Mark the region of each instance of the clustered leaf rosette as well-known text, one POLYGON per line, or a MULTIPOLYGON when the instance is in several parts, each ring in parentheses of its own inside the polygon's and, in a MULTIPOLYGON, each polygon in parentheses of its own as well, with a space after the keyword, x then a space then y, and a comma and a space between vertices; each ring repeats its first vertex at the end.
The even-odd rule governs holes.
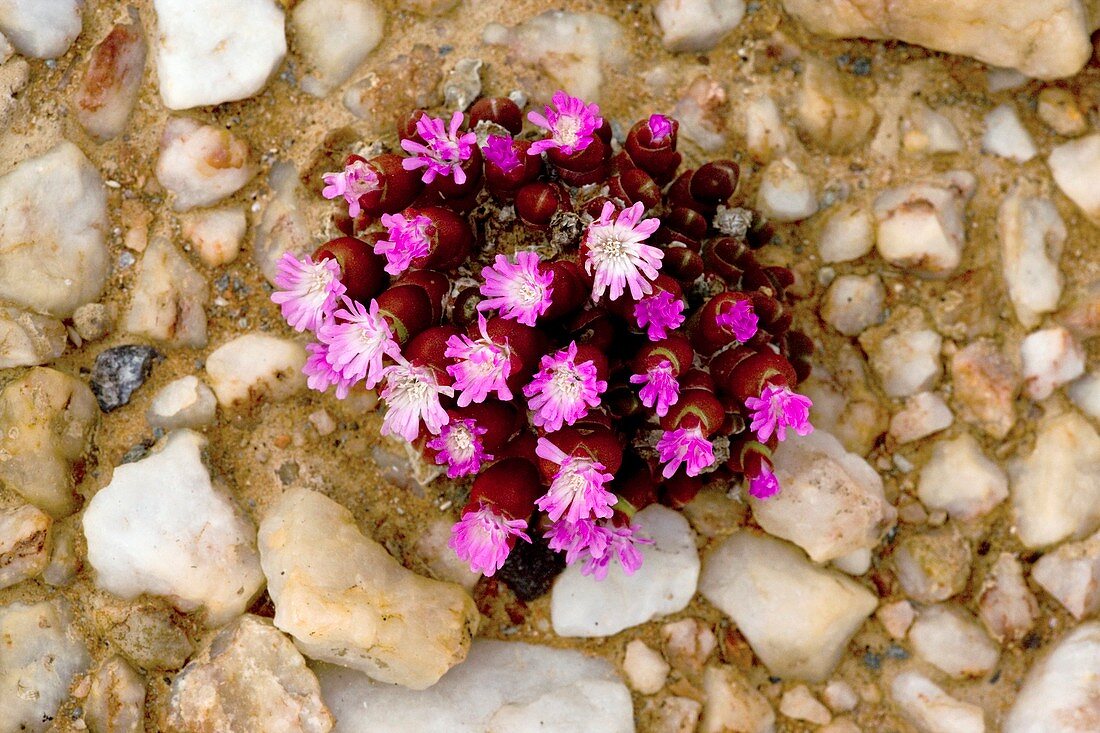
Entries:
POLYGON ((741 173, 736 163, 723 159, 682 171, 676 120, 657 113, 635 124, 619 142, 598 107, 559 91, 543 109, 526 115, 507 98, 484 98, 445 119, 417 110, 397 124, 403 156, 388 152, 369 159, 350 154, 342 171, 325 174, 322 195, 348 206, 333 220, 342 233, 309 255, 284 254, 272 298, 292 328, 315 335, 304 370, 311 388, 345 397, 356 389, 378 389, 385 407, 381 431, 413 444, 453 479, 472 479, 469 498, 452 530, 450 546, 474 570, 491 577, 503 568, 516 542, 539 542, 600 580, 616 566, 629 575, 640 567, 647 539, 633 517, 654 501, 681 508, 709 481, 743 481, 749 494, 763 500, 781 491, 771 458, 778 442, 810 433, 810 400, 796 391, 810 371, 811 340, 791 328, 791 271, 761 264, 754 253, 771 239, 768 225, 734 201, 741 173), (517 243, 499 252, 499 241, 517 243))

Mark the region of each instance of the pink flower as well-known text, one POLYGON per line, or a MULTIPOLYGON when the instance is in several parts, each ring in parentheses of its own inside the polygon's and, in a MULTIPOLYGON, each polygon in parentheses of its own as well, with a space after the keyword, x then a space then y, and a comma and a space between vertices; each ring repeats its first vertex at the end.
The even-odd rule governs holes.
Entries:
POLYGON ((594 543, 591 547, 603 546, 602 554, 597 555, 586 551, 581 574, 594 576, 596 580, 601 581, 607 576, 612 560, 617 560, 626 575, 631 575, 641 567, 644 559, 638 545, 652 544, 652 540, 640 536, 635 527, 617 527, 598 524, 597 531, 604 535, 605 539, 598 544, 594 543))
POLYGON ((739 342, 745 343, 754 337, 758 330, 758 318, 753 309, 751 302, 747 300, 738 300, 717 315, 715 321, 719 326, 732 332, 739 342))
POLYGON ((595 273, 592 296, 596 301, 610 288, 609 300, 617 300, 628 287, 633 299, 638 300, 652 292, 651 281, 657 277, 663 256, 661 249, 643 243, 661 224, 656 218, 642 220, 644 208, 640 202, 620 212, 613 222, 611 218, 615 208, 611 202, 605 202, 599 219, 589 224, 585 238, 586 250, 585 270, 590 274, 595 273))
POLYGON ((322 196, 327 199, 333 199, 343 196, 349 208, 349 215, 353 218, 357 217, 361 211, 359 200, 362 196, 380 188, 380 180, 378 174, 363 160, 352 160, 342 172, 326 173, 322 176, 322 181, 326 184, 322 191, 322 196))
POLYGON ((438 452, 435 457, 436 465, 448 465, 447 476, 452 479, 478 473, 483 462, 492 460, 493 456, 484 450, 481 437, 487 432, 486 428, 478 426, 474 419, 460 419, 451 421, 442 427, 440 434, 427 443, 427 447, 438 452))
POLYGON ((476 144, 476 135, 473 131, 459 135, 459 129, 463 121, 463 114, 459 111, 455 111, 447 129, 443 120, 423 114, 416 124, 416 130, 427 145, 410 139, 401 139, 401 148, 414 155, 403 160, 402 165, 405 170, 426 169, 421 179, 425 183, 431 183, 437 175, 451 176, 456 184, 462 185, 466 180, 466 174, 460 164, 471 157, 473 148, 476 144))
POLYGON ((685 319, 683 314, 684 302, 667 291, 662 290, 637 302, 634 308, 634 316, 640 328, 647 328, 647 338, 651 341, 657 341, 667 338, 669 330, 674 330, 680 327, 685 319))
POLYGON ((301 372, 307 376, 307 386, 315 391, 324 392, 330 387, 335 386, 335 393, 338 399, 345 399, 350 391, 351 387, 355 384, 355 380, 347 379, 334 369, 328 360, 328 345, 316 342, 305 345, 309 354, 301 372))
POLYGON ((786 439, 786 429, 791 427, 799 436, 804 436, 812 432, 813 428, 809 421, 809 410, 812 406, 812 402, 809 398, 794 392, 785 386, 767 385, 759 398, 750 397, 745 400, 746 407, 752 411, 750 429, 756 432, 759 442, 766 443, 774 432, 780 442, 786 439))
POLYGON ((549 131, 551 137, 534 142, 528 150, 528 154, 536 155, 553 148, 560 149, 563 154, 568 155, 585 149, 592 143, 594 134, 603 124, 598 105, 588 104, 559 90, 552 96, 552 103, 556 109, 546 106, 544 115, 531 111, 527 117, 532 123, 549 131))
POLYGON ((384 270, 391 275, 398 275, 410 267, 413 260, 429 254, 431 243, 426 230, 433 223, 429 217, 421 215, 408 219, 401 214, 382 214, 381 222, 387 229, 387 238, 376 242, 374 249, 375 254, 386 256, 387 262, 384 270))
POLYGON ((604 473, 605 467, 597 461, 587 458, 567 455, 546 438, 538 438, 536 453, 539 457, 558 465, 559 469, 553 478, 548 492, 536 501, 536 508, 546 512, 550 521, 557 521, 564 516, 567 522, 574 523, 592 517, 611 517, 614 513, 611 507, 618 499, 603 486, 614 478, 612 474, 604 473))
POLYGON ((515 264, 510 263, 504 255, 497 254, 493 265, 481 269, 485 282, 479 289, 484 299, 478 306, 479 310, 499 309, 501 317, 515 320, 524 325, 534 326, 538 317, 545 313, 551 303, 553 272, 539 272, 540 258, 535 252, 521 251, 515 253, 515 264))
POLYGON ((653 143, 661 142, 672 134, 672 125, 669 119, 663 115, 659 114, 652 114, 649 118, 647 123, 651 134, 651 139, 653 143))
POLYGON ((521 162, 515 148, 513 138, 506 135, 489 134, 483 152, 485 159, 494 164, 506 173, 509 173, 520 166, 521 162))
POLYGON ((602 556, 606 550, 609 537, 592 519, 581 519, 574 523, 563 519, 554 523, 544 536, 548 541, 548 548, 554 551, 564 551, 566 555, 565 559, 567 564, 572 564, 584 553, 596 557, 602 556))
POLYGON ((699 427, 691 427, 668 431, 664 431, 656 446, 660 462, 665 464, 662 474, 665 478, 671 478, 682 464, 686 462, 686 472, 688 476, 696 476, 704 469, 714 464, 715 460, 712 443, 704 437, 699 427))
POLYGON ((507 345, 494 343, 486 331, 486 318, 479 312, 478 325, 482 338, 475 341, 464 334, 454 335, 447 339, 445 357, 457 359, 457 363, 447 366, 446 370, 454 379, 454 389, 460 392, 457 403, 460 408, 470 404, 483 402, 490 393, 495 391, 497 398, 503 401, 509 401, 514 397, 506 383, 511 371, 510 350, 507 345))
POLYGON ((751 496, 760 499, 766 499, 772 497, 780 492, 780 486, 776 477, 765 463, 761 468, 761 474, 750 479, 749 486, 749 492, 751 496))
POLYGON ((535 413, 532 419, 534 425, 550 433, 559 430, 564 423, 571 425, 588 413, 589 408, 600 405, 599 394, 607 390, 607 382, 598 379, 596 367, 591 360, 576 365, 577 344, 574 340, 567 348, 542 357, 539 370, 530 383, 523 388, 523 394, 528 398, 528 406, 535 413))
POLYGON ((380 314, 377 300, 371 300, 369 310, 360 303, 344 297, 345 308, 334 312, 335 320, 325 321, 318 330, 318 337, 327 349, 326 359, 340 377, 353 383, 365 379, 365 388, 372 389, 383 377, 383 357, 387 355, 395 357, 401 353, 388 324, 380 314))
POLYGON ((315 263, 308 254, 301 261, 291 253, 287 251, 279 261, 275 284, 280 289, 271 295, 271 300, 280 305, 282 314, 292 328, 299 332, 306 330, 316 331, 326 317, 331 316, 338 298, 346 292, 346 287, 339 281, 340 267, 336 260, 325 258, 315 263))
POLYGON ((381 393, 381 398, 386 401, 388 407, 380 431, 382 435, 398 434, 411 443, 417 438, 422 420, 429 433, 439 435, 441 428, 449 422, 449 417, 440 402, 440 395, 453 396, 453 388, 440 385, 431 369, 423 366, 416 366, 397 354, 397 363, 384 369, 385 386, 381 393))
POLYGON ((679 397, 679 384, 672 372, 672 363, 667 360, 662 360, 659 364, 647 370, 646 374, 635 374, 630 377, 630 383, 643 385, 638 394, 644 406, 655 409, 656 414, 660 417, 667 415, 670 406, 675 405, 679 397))
POLYGON ((530 538, 524 531, 527 527, 527 521, 522 519, 508 519, 492 510, 490 505, 483 503, 477 511, 467 511, 453 527, 448 545, 460 559, 469 563, 471 571, 480 572, 489 578, 502 567, 511 550, 510 544, 512 537, 518 537, 530 543, 530 538))

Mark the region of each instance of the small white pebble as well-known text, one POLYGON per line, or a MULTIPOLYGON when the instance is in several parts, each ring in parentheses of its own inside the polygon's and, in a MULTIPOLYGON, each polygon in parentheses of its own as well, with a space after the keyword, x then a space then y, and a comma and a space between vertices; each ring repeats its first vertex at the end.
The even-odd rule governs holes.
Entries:
POLYGON ((641 640, 635 639, 627 645, 623 661, 623 670, 630 685, 639 693, 649 695, 660 691, 664 685, 671 667, 664 659, 660 653, 650 647, 641 640))

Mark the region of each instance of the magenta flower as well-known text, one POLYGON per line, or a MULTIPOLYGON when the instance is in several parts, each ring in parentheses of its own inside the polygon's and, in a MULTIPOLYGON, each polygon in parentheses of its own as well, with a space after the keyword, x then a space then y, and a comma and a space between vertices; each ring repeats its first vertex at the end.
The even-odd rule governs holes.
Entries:
POLYGON ((645 374, 635 374, 629 378, 630 383, 643 385, 639 392, 639 396, 644 406, 655 409, 656 414, 660 417, 667 415, 670 406, 675 405, 679 397, 679 384, 672 372, 672 363, 667 360, 662 360, 659 364, 648 369, 645 374))
POLYGON ((447 476, 452 479, 477 473, 484 462, 492 460, 493 456, 484 450, 481 436, 487 433, 487 429, 477 425, 474 419, 460 419, 451 421, 442 427, 440 434, 427 443, 427 447, 438 452, 435 457, 436 465, 448 465, 447 476))
POLYGON ((375 170, 362 160, 352 160, 342 172, 326 173, 322 176, 322 181, 326 184, 322 191, 322 196, 327 199, 333 199, 343 196, 349 208, 349 214, 353 219, 361 213, 360 198, 364 195, 380 189, 380 179, 375 170))
POLYGON ((345 399, 349 394, 351 387, 355 384, 355 380, 347 379, 328 362, 328 345, 314 342, 305 345, 309 354, 301 372, 307 376, 307 386, 315 391, 324 392, 330 387, 336 386, 335 393, 338 399, 345 399))
POLYGON ((657 218, 642 219, 644 208, 640 202, 620 212, 613 222, 614 203, 605 202, 600 218, 589 224, 585 237, 586 256, 584 269, 590 274, 595 273, 592 295, 593 300, 597 300, 610 288, 609 300, 617 300, 628 287, 633 300, 638 300, 652 292, 651 281, 657 277, 664 253, 659 249, 643 242, 658 229, 660 222, 657 218))
POLYGON ((513 138, 506 135, 488 134, 486 145, 482 148, 485 159, 494 164, 506 173, 510 173, 520 166, 521 162, 515 147, 513 138))
POLYGON ((376 299, 370 302, 369 310, 360 303, 344 297, 345 308, 334 312, 335 319, 326 321, 318 330, 318 337, 327 349, 326 359, 340 377, 353 383, 365 379, 365 388, 372 389, 383 377, 383 356, 388 355, 396 358, 400 352, 389 325, 379 313, 379 307, 376 299))
POLYGON ((780 485, 775 475, 766 464, 763 464, 759 475, 750 479, 749 486, 749 492, 751 496, 760 499, 766 499, 776 495, 780 492, 780 485))
POLYGON ((496 513, 490 505, 483 503, 477 511, 467 511, 453 527, 448 545, 460 559, 469 563, 471 571, 480 572, 489 578, 502 567, 511 550, 510 544, 512 537, 518 537, 530 543, 530 538, 524 531, 527 527, 527 521, 522 519, 506 519, 503 515, 496 513))
POLYGON ((574 340, 567 348, 542 357, 539 370, 530 383, 523 388, 523 393, 528 399, 528 406, 534 412, 532 423, 550 433, 559 430, 564 423, 571 425, 588 413, 589 408, 600 405, 599 394, 607 390, 607 382, 598 379, 596 367, 591 360, 576 365, 577 346, 574 340))
POLYGON ((515 253, 515 265, 503 255, 496 255, 494 264, 481 269, 485 281, 479 290, 484 299, 478 306, 478 310, 499 309, 501 317, 515 320, 524 325, 534 326, 537 320, 549 307, 551 303, 553 272, 539 272, 540 258, 535 252, 521 251, 515 253))
POLYGON ((737 340, 743 343, 749 341, 757 333, 759 320, 749 300, 738 300, 717 315, 715 321, 719 326, 733 333, 737 340))
POLYGON ((767 385, 759 398, 750 397, 745 400, 746 407, 752 411, 750 429, 756 432, 759 441, 765 444, 774 433, 780 441, 786 440, 786 428, 792 428, 799 436, 804 436, 812 432, 813 428, 809 421, 809 410, 812 406, 812 402, 809 398, 794 392, 785 386, 767 385))
POLYGON ((567 564, 573 564, 583 553, 593 557, 602 557, 606 549, 609 536, 591 519, 581 519, 574 523, 563 519, 552 524, 551 528, 544 534, 544 538, 548 540, 548 546, 552 551, 565 552, 565 559, 567 564))
MULTIPOLYGON (((600 582, 606 578, 612 561, 617 560, 626 575, 631 575, 640 568, 644 559, 638 545, 652 544, 652 541, 639 535, 635 527, 616 527, 604 525, 598 525, 596 530, 605 536, 605 540, 600 544, 604 549, 600 555, 584 551, 584 563, 581 574, 594 576, 600 582)), ((596 547, 595 542, 591 547, 596 547)))
POLYGON ((381 222, 387 229, 387 238, 377 241, 374 247, 374 253, 387 257, 387 264, 384 269, 391 275, 398 275, 410 267, 413 260, 429 254, 431 243, 426 230, 433 223, 429 217, 421 215, 408 219, 401 214, 382 214, 381 222))
POLYGON ((528 121, 549 131, 551 137, 534 142, 528 150, 528 154, 537 155, 546 150, 557 148, 567 156, 587 148, 593 141, 595 132, 603 123, 598 105, 594 104, 589 105, 580 99, 569 95, 561 89, 552 96, 552 103, 556 109, 546 106, 544 115, 533 111, 528 114, 528 121))
POLYGON ((446 370, 454 379, 454 389, 460 392, 456 404, 460 407, 484 401, 490 393, 495 391, 497 398, 503 401, 509 401, 514 397, 506 383, 511 371, 511 353, 507 344, 495 344, 486 331, 486 318, 479 312, 478 325, 482 337, 475 341, 464 334, 452 335, 446 342, 445 357, 457 359, 457 363, 447 366, 446 370))
POLYGON ((412 442, 418 437, 421 420, 430 434, 439 435, 442 427, 449 422, 449 417, 440 402, 441 395, 453 396, 453 388, 440 385, 431 369, 423 366, 416 366, 397 354, 397 363, 384 369, 385 386, 381 393, 388 406, 380 432, 384 435, 397 434, 412 442))
POLYGON ((651 140, 655 143, 661 142, 672 134, 672 125, 670 120, 662 114, 652 114, 649 118, 647 124, 651 134, 651 140))
POLYGON ((647 338, 651 341, 657 341, 667 338, 669 330, 674 330, 680 327, 684 321, 684 301, 671 293, 662 290, 638 301, 634 307, 634 315, 640 328, 647 328, 647 338))
POLYGON ((427 184, 432 182, 437 175, 451 176, 456 184, 462 185, 466 180, 466 174, 460 164, 471 157, 473 148, 476 144, 476 134, 472 132, 458 135, 463 119, 463 114, 459 111, 455 111, 447 128, 441 118, 432 118, 424 113, 416 124, 416 130, 427 145, 410 139, 401 139, 401 148, 413 155, 403 160, 402 165, 405 170, 426 169, 422 176, 422 181, 427 184))
POLYGON ((699 427, 681 428, 670 431, 664 431, 656 446, 660 462, 665 464, 662 474, 665 478, 671 478, 682 464, 686 464, 686 472, 688 476, 697 476, 704 469, 714 464, 715 460, 712 444, 703 435, 699 427))
POLYGON ((557 521, 564 516, 567 522, 574 523, 593 516, 607 518, 615 514, 611 508, 618 499, 603 486, 614 478, 611 473, 604 473, 605 467, 597 461, 587 458, 567 455, 546 438, 539 438, 536 447, 536 455, 558 465, 559 469, 553 478, 547 493, 536 500, 536 508, 546 512, 550 521, 557 521))
POLYGON ((331 316, 338 298, 346 292, 346 288, 339 280, 340 268, 336 260, 325 258, 315 263, 308 254, 301 261, 291 253, 287 251, 279 261, 275 284, 279 289, 271 295, 271 301, 280 305, 282 314, 292 328, 299 332, 307 330, 316 331, 326 317, 331 316))

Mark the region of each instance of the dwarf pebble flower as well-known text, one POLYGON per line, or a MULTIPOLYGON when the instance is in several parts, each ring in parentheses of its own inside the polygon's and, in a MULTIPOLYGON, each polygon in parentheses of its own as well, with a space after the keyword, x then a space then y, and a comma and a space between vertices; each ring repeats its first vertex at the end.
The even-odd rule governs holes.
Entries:
POLYGON ((531 543, 530 537, 523 531, 527 528, 527 521, 522 519, 509 519, 496 511, 488 504, 482 503, 478 510, 465 512, 460 521, 453 526, 451 531, 452 535, 448 545, 460 559, 469 563, 471 571, 480 572, 489 578, 502 567, 510 551, 510 543, 515 536, 531 543))
POLYGON ((466 174, 461 165, 462 161, 468 160, 477 141, 476 132, 459 133, 464 117, 461 111, 455 111, 448 126, 440 119, 423 114, 416 123, 417 132, 427 145, 411 139, 401 139, 401 148, 413 156, 403 160, 402 165, 405 170, 425 169, 421 180, 428 185, 439 175, 452 177, 456 184, 463 184, 466 180, 466 174))
POLYGON ((348 163, 343 171, 326 173, 321 177, 325 185, 322 191, 322 196, 327 199, 333 199, 343 196, 348 206, 349 217, 355 218, 361 213, 360 198, 364 195, 380 189, 380 178, 374 169, 370 167, 366 161, 355 159, 348 163))
POLYGON ((551 137, 532 143, 527 154, 536 155, 551 149, 558 149, 567 156, 587 148, 593 142, 595 131, 602 126, 603 120, 600 116, 600 110, 598 104, 586 104, 583 100, 569 95, 559 89, 552 97, 553 108, 546 105, 543 115, 533 111, 528 113, 528 120, 549 132, 551 137))
POLYGON ((481 438, 488 430, 478 425, 474 419, 453 419, 441 428, 440 434, 427 443, 427 447, 436 451, 435 462, 439 465, 447 465, 447 476, 452 479, 475 474, 480 470, 483 463, 492 460, 493 456, 485 451, 481 438))
POLYGON ((663 115, 659 114, 652 114, 648 119, 647 124, 650 131, 651 139, 655 143, 663 141, 672 134, 672 125, 669 119, 663 115))
POLYGON ((598 379, 596 367, 591 360, 576 364, 577 346, 574 340, 568 347, 541 358, 540 368, 530 383, 523 388, 523 393, 528 399, 528 406, 534 413, 532 423, 548 432, 558 431, 564 423, 571 425, 588 413, 589 408, 598 406, 601 402, 599 395, 607 390, 607 382, 598 379))
POLYGON ((751 302, 747 300, 738 300, 717 315, 715 321, 719 326, 733 333, 737 340, 744 343, 752 339, 757 333, 759 320, 753 309, 751 302))
POLYGON ((286 252, 279 261, 275 284, 279 289, 271 295, 271 300, 280 306, 282 314, 292 328, 299 332, 307 330, 316 331, 326 317, 331 316, 339 297, 346 293, 346 288, 339 280, 340 268, 336 260, 326 258, 315 263, 308 254, 299 260, 292 252, 286 252))
POLYGON ((785 440, 787 428, 792 428, 799 436, 805 436, 814 430, 809 420, 809 410, 812 406, 812 402, 809 398, 794 392, 785 386, 768 385, 763 389, 760 398, 750 397, 745 400, 746 407, 752 412, 750 427, 757 435, 760 442, 766 443, 773 434, 781 441, 785 440))
POLYGON ((618 499, 605 488, 605 484, 613 479, 613 475, 605 472, 603 464, 590 458, 568 455, 546 438, 539 438, 536 447, 536 455, 559 466, 547 492, 535 502, 538 509, 545 511, 550 521, 557 521, 563 517, 572 524, 592 517, 607 518, 615 514, 611 507, 618 499))
POLYGON ((486 332, 486 318, 478 313, 478 325, 482 337, 476 341, 462 333, 447 338, 445 356, 457 360, 455 364, 447 366, 446 370, 454 379, 454 389, 459 392, 457 403, 460 408, 473 403, 481 403, 494 391, 498 399, 506 401, 511 400, 513 396, 507 384, 511 369, 510 350, 506 344, 496 344, 486 332))
POLYGON ((437 435, 449 421, 449 417, 441 404, 440 395, 453 396, 453 389, 439 384, 431 368, 412 364, 398 354, 397 363, 384 369, 385 385, 380 396, 388 404, 380 431, 382 435, 399 435, 409 442, 414 442, 419 434, 421 420, 429 433, 437 435))
POLYGON ((668 332, 678 329, 683 323, 685 319, 683 314, 684 306, 683 300, 666 291, 662 290, 638 301, 634 307, 634 315, 639 327, 647 329, 647 338, 651 341, 657 341, 667 338, 668 332))
POLYGON ((639 398, 644 406, 654 409, 656 414, 660 417, 667 415, 669 408, 677 403, 679 396, 679 384, 673 372, 671 361, 663 360, 658 364, 650 368, 643 374, 632 375, 629 379, 630 383, 643 385, 639 392, 639 398))
POLYGON ((481 269, 485 282, 480 287, 480 292, 484 299, 478 306, 478 310, 499 309, 501 317, 514 320, 528 326, 534 326, 537 320, 549 307, 551 303, 553 272, 539 272, 540 258, 535 252, 521 251, 515 254, 515 263, 510 262, 504 255, 496 255, 494 264, 481 269))
POLYGON ((760 473, 749 480, 749 492, 751 496, 760 499, 765 499, 774 496, 780 492, 780 486, 778 480, 767 464, 763 464, 760 473))
POLYGON ((307 386, 311 389, 321 392, 327 391, 329 387, 335 387, 335 394, 338 399, 345 399, 349 393, 356 380, 346 378, 338 371, 332 365, 328 360, 328 347, 325 343, 316 342, 305 345, 309 354, 301 372, 307 376, 307 386))
POLYGON ((489 134, 486 139, 486 144, 483 148, 483 154, 486 160, 494 164, 507 174, 520 166, 521 162, 515 147, 513 138, 506 135, 489 134))
POLYGON ((657 277, 664 253, 659 249, 643 242, 659 228, 660 222, 657 218, 643 219, 644 207, 640 202, 620 212, 612 219, 616 207, 610 202, 605 202, 599 218, 589 224, 585 236, 585 271, 595 276, 591 299, 597 300, 609 290, 609 300, 617 300, 628 287, 632 298, 639 300, 653 291, 651 281, 657 277))
POLYGON ((345 308, 336 311, 333 318, 322 324, 317 333, 319 339, 326 349, 326 359, 343 380, 354 382, 365 380, 364 386, 371 390, 383 377, 383 356, 397 357, 400 352, 388 323, 379 313, 377 300, 371 300, 369 308, 365 308, 362 304, 344 297, 345 308))
POLYGON ((416 215, 410 219, 401 214, 382 214, 381 222, 387 229, 387 237, 377 242, 374 247, 375 253, 386 257, 387 263, 384 270, 391 275, 399 275, 411 266, 412 261, 429 254, 431 242, 426 231, 433 221, 425 215, 416 215))
POLYGON ((626 575, 631 575, 641 567, 644 559, 638 545, 652 544, 652 540, 640 536, 634 526, 618 527, 602 524, 597 526, 596 531, 605 536, 603 540, 590 544, 589 548, 602 547, 602 552, 598 555, 592 552, 583 552, 584 563, 582 567, 582 575, 593 575, 597 581, 606 579, 612 560, 617 560, 626 575))
POLYGON ((665 478, 671 478, 682 464, 686 464, 686 472, 688 476, 697 476, 704 469, 714 464, 715 458, 711 442, 704 437, 699 427, 689 427, 664 432, 656 445, 659 461, 665 464, 662 474, 665 478))

